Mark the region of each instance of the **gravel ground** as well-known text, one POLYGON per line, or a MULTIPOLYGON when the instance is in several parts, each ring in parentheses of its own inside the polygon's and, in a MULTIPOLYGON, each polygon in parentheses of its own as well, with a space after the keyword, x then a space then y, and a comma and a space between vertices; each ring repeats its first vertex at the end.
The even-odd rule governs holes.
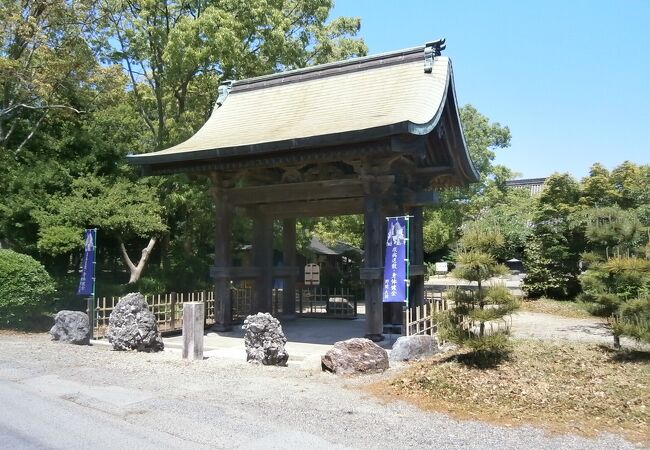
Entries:
MULTIPOLYGON (((605 320, 597 317, 589 318, 570 318, 541 313, 519 311, 512 315, 512 326, 511 331, 514 338, 529 338, 556 341, 566 340, 568 341, 590 343, 613 346, 613 335, 605 320)), ((650 350, 650 346, 637 343, 632 339, 621 337, 621 344, 623 348, 650 350)))
MULTIPOLYGON (((624 449, 639 448, 614 435, 604 435, 591 439, 570 435, 552 436, 532 427, 511 428, 470 421, 457 421, 441 414, 425 412, 402 402, 383 404, 359 390, 358 386, 376 380, 377 376, 345 378, 295 367, 259 367, 233 361, 213 358, 193 363, 182 361, 178 352, 170 351, 154 354, 114 352, 102 346, 80 347, 50 342, 47 335, 24 335, 0 334, 0 387, 20 389, 40 395, 45 401, 54 399, 109 416, 124 423, 125 429, 137 429, 151 436, 165 434, 184 443, 183 447, 268 449, 279 448, 348 448, 371 449, 377 448, 514 449, 624 449)), ((0 411, 0 438, 11 423, 12 411, 5 406, 0 411)), ((115 448, 108 436, 105 448, 115 448)), ((381 376, 395 375, 398 367, 381 376)), ((0 439, 0 449, 8 443, 0 439)), ((48 436, 32 436, 43 440, 48 436)), ((151 448, 160 446, 152 441, 151 448)))

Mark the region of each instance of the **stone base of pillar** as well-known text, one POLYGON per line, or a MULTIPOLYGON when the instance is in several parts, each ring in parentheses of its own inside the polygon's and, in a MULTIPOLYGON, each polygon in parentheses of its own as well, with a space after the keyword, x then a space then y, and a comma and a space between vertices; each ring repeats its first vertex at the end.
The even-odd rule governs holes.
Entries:
POLYGON ((384 340, 384 336, 381 334, 365 334, 364 337, 373 341, 374 342, 379 342, 384 340))
POLYGON ((232 325, 215 324, 213 325, 212 325, 210 329, 211 331, 220 332, 228 332, 233 330, 233 329, 232 325))

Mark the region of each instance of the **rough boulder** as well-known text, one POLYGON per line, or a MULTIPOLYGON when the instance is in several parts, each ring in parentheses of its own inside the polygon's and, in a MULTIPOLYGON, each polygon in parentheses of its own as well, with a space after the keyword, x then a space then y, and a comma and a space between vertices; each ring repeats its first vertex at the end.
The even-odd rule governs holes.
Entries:
POLYGON ((158 330, 155 316, 149 309, 143 295, 139 293, 131 293, 121 298, 111 313, 109 320, 109 326, 107 336, 108 340, 112 345, 114 350, 158 351, 163 350, 164 346, 161 336, 158 330))
POLYGON ((363 338, 353 338, 348 340, 336 342, 333 348, 326 353, 321 359, 321 363, 323 371, 329 371, 334 373, 347 375, 352 374, 360 374, 382 372, 389 368, 388 354, 385 350, 370 340, 363 338))
POLYGON ((242 329, 245 330, 245 346, 247 354, 247 361, 258 364, 286 366, 289 356, 285 349, 286 339, 279 321, 271 315, 267 313, 259 313, 254 315, 250 315, 245 319, 242 329))
POLYGON ((408 361, 431 356, 440 352, 441 351, 436 340, 433 336, 421 335, 416 335, 412 336, 400 336, 393 345, 390 355, 390 360, 395 361, 408 361))
POLYGON ((90 327, 88 315, 86 313, 78 311, 62 310, 57 313, 54 317, 54 324, 49 332, 53 340, 79 345, 89 345, 90 335, 90 327))

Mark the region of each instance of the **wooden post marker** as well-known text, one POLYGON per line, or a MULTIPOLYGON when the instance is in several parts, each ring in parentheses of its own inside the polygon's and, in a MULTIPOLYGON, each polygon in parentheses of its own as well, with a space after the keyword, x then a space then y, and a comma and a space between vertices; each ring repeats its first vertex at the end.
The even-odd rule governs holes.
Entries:
POLYGON ((204 306, 204 302, 187 302, 183 304, 183 326, 182 331, 183 341, 182 358, 192 360, 203 360, 204 306))

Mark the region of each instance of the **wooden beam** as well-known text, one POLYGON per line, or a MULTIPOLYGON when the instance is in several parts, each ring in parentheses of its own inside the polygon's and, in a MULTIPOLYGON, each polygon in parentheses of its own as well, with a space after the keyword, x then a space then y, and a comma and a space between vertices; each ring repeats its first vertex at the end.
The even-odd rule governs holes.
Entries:
MULTIPOLYGON (((227 195, 230 202, 235 205, 240 206, 264 204, 322 200, 329 199, 337 199, 361 197, 364 193, 363 181, 357 178, 344 179, 271 185, 236 188, 228 190, 227 195)), ((389 187, 394 181, 394 176, 389 175, 376 178, 378 182, 389 187)))
POLYGON ((291 202, 280 205, 263 205, 255 209, 261 214, 279 219, 307 217, 321 217, 360 214, 363 213, 363 198, 351 198, 347 199, 326 200, 314 201, 291 202))
POLYGON ((454 174, 454 169, 450 166, 435 166, 431 167, 421 167, 417 168, 415 172, 417 176, 432 176, 444 174, 454 174))

